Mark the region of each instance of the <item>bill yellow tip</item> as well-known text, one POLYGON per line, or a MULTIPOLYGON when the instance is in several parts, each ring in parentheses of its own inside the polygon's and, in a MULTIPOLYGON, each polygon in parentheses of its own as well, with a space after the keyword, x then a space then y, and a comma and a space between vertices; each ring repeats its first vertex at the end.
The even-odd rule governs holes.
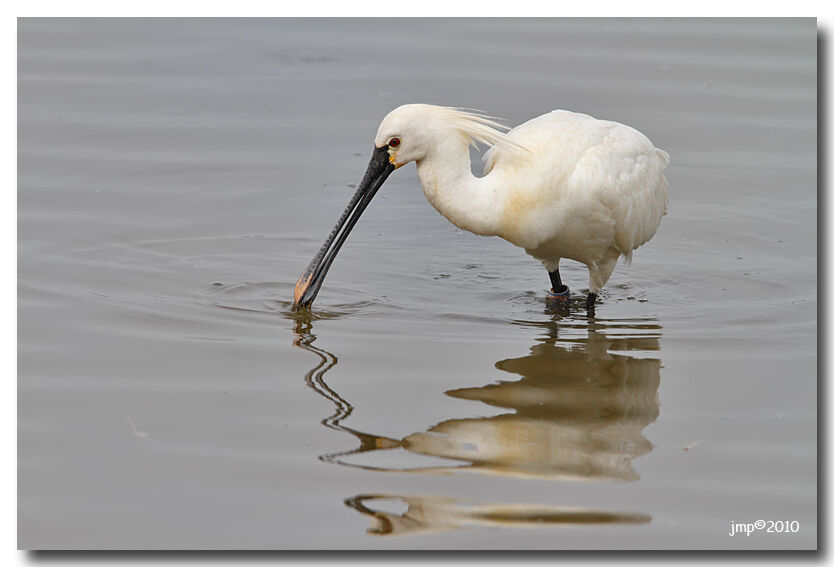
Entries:
POLYGON ((305 271, 299 278, 295 286, 294 291, 294 299, 293 306, 297 307, 305 292, 309 286, 313 275, 312 271, 305 271))

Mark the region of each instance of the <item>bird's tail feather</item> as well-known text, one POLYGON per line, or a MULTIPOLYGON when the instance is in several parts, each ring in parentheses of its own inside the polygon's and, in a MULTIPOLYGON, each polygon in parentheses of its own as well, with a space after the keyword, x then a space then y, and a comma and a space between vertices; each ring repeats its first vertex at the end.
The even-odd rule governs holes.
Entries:
POLYGON ((670 155, 666 152, 660 149, 656 149, 656 154, 659 160, 660 160, 661 168, 662 169, 669 165, 670 161, 670 155))

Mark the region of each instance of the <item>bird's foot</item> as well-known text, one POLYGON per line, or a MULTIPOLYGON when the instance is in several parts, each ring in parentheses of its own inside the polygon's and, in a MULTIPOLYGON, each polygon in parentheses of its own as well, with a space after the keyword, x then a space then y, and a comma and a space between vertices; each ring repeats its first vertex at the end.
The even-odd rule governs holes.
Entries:
POLYGON ((551 288, 546 296, 546 300, 548 304, 560 306, 568 306, 570 299, 570 292, 568 286, 562 285, 558 292, 551 288))
POLYGON ((587 297, 586 304, 586 309, 588 317, 593 317, 595 314, 595 309, 597 294, 595 293, 589 293, 587 297))

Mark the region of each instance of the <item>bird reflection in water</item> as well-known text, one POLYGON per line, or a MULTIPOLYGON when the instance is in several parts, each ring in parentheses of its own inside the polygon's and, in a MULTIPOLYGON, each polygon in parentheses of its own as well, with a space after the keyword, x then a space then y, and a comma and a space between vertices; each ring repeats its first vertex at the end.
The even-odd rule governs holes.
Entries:
MULTIPOLYGON (((355 408, 325 383, 324 376, 338 361, 334 355, 313 345, 312 321, 296 315, 296 345, 317 355, 321 361, 305 375, 309 386, 335 404, 336 412, 322 421, 326 427, 353 435, 360 443, 355 449, 320 456, 325 461, 370 470, 421 473, 480 473, 507 477, 581 481, 634 481, 640 478, 631 461, 650 452, 653 447, 642 431, 659 416, 658 392, 661 363, 654 353, 659 351, 660 325, 654 320, 554 320, 518 324, 539 326, 544 332, 526 356, 496 361, 495 368, 520 377, 479 387, 450 390, 445 394, 459 399, 470 400, 512 411, 493 416, 449 419, 399 439, 357 431, 342 424, 355 408), (444 458, 443 464, 409 467, 362 464, 362 454, 398 449, 414 455, 444 458)), ((468 503, 432 496, 398 496, 369 494, 348 499, 345 504, 375 519, 369 534, 417 533, 470 525, 535 525, 609 523, 642 523, 651 520, 647 515, 554 507, 468 503), (407 510, 396 513, 373 508, 376 503, 396 501, 407 510)))
POLYGON ((596 321, 588 322, 587 337, 559 340, 555 324, 545 326, 548 335, 531 348, 527 356, 502 360, 494 364, 498 369, 521 376, 520 380, 448 391, 447 395, 508 409, 515 412, 487 418, 448 420, 433 427, 430 433, 417 433, 406 438, 409 448, 418 452, 469 461, 468 467, 473 471, 511 476, 530 476, 572 480, 638 480, 639 476, 632 466, 631 460, 651 451, 652 445, 641 432, 659 416, 658 393, 661 363, 658 359, 617 353, 659 350, 658 326, 640 321, 640 334, 633 334, 633 323, 596 321))

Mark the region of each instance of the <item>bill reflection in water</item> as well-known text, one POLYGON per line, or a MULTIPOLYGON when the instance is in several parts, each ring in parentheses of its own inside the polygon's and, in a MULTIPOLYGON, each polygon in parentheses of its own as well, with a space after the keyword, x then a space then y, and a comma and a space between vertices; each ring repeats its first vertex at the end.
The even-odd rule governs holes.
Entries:
MULTIPOLYGON (((321 422, 329 428, 350 434, 359 440, 358 448, 320 456, 322 460, 367 470, 429 474, 466 472, 517 478, 538 478, 565 481, 636 481, 640 478, 631 461, 652 451, 652 445, 642 431, 659 416, 658 392, 661 362, 650 354, 659 350, 660 326, 652 321, 606 321, 597 319, 586 323, 587 336, 578 336, 573 328, 568 338, 559 338, 556 321, 543 323, 545 334, 525 356, 496 361, 496 368, 521 378, 445 392, 449 396, 479 402, 512 411, 491 417, 448 418, 424 431, 397 438, 353 430, 342 423, 355 408, 325 383, 325 373, 337 363, 334 355, 314 346, 311 322, 296 324, 296 344, 320 357, 320 362, 307 375, 307 384, 336 405, 336 412, 321 422), (454 461, 460 464, 402 467, 400 449, 415 455, 454 461), (363 454, 384 452, 392 458, 390 466, 363 463, 363 454)), ((413 533, 471 525, 550 525, 574 523, 643 523, 651 520, 646 514, 483 503, 464 504, 448 498, 386 495, 361 495, 345 500, 349 506, 376 519, 372 533, 413 533), (398 500, 409 508, 400 515, 373 509, 367 500, 398 500)))
POLYGON ((534 528, 577 525, 642 524, 650 522, 651 518, 646 514, 539 505, 509 504, 490 504, 457 500, 450 498, 431 496, 361 495, 345 500, 346 505, 371 518, 373 524, 365 532, 371 535, 418 535, 432 532, 447 531, 468 527, 534 528), (389 512, 381 508, 385 504, 404 504, 408 508, 402 513, 389 512))

